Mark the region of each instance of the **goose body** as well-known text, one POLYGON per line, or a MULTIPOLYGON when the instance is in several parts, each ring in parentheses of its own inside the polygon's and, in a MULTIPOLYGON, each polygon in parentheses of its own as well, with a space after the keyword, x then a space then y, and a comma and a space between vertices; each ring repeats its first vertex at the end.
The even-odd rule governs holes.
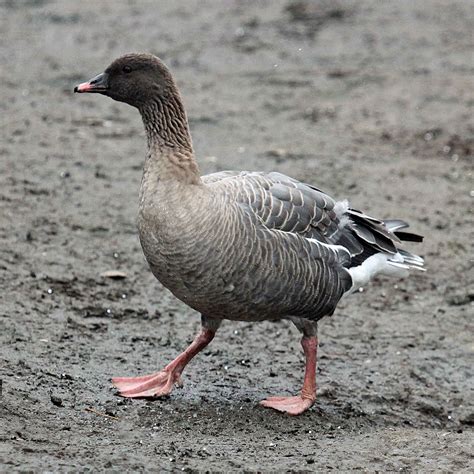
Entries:
MULTIPOLYGON (((350 275, 342 264, 350 260, 347 251, 341 246, 321 244, 319 240, 306 238, 301 225, 301 233, 284 231, 277 219, 278 209, 284 205, 272 192, 272 185, 277 190, 284 186, 281 182, 285 178, 288 185, 292 184, 289 178, 276 174, 241 173, 234 175, 211 175, 203 177, 203 184, 188 193, 180 193, 183 213, 176 213, 164 223, 152 218, 154 210, 140 209, 139 234, 145 255, 155 276, 180 299, 201 313, 220 319, 249 320, 279 319, 289 316, 298 316, 316 320, 333 312, 338 300, 351 285, 350 275), (275 207, 272 211, 269 204, 272 199, 275 207)), ((287 215, 296 214, 288 223, 290 229, 302 224, 295 208, 287 215)), ((309 229, 312 216, 307 213, 306 236, 316 233, 309 229)), ((294 190, 302 203, 303 195, 295 188, 287 187, 288 191, 294 190)), ((156 198, 163 204, 167 197, 159 198, 159 191, 156 198)), ((321 208, 316 210, 321 214, 329 212, 321 208)), ((170 197, 166 184, 163 190, 170 197)), ((328 200, 326 205, 333 206, 332 201, 328 200)))
POLYGON ((378 275, 406 276, 411 268, 421 269, 424 260, 400 248, 401 240, 422 241, 421 237, 405 231, 407 224, 399 220, 382 221, 350 208, 347 201, 336 201, 319 189, 279 173, 228 171, 201 176, 195 159, 186 116, 179 93, 170 72, 158 58, 147 54, 130 54, 117 59, 101 75, 76 87, 75 92, 98 92, 137 107, 141 113, 147 134, 148 150, 140 192, 138 227, 141 245, 152 272, 173 294, 202 315, 203 329, 189 348, 161 371, 148 376, 113 379, 122 396, 133 397, 153 397, 167 394, 179 380, 182 370, 192 357, 210 342, 223 319, 250 321, 289 319, 303 332, 302 344, 307 360, 305 379, 301 395, 294 397, 271 397, 261 404, 292 414, 300 414, 314 403, 318 320, 333 313, 342 297, 356 290, 378 275))

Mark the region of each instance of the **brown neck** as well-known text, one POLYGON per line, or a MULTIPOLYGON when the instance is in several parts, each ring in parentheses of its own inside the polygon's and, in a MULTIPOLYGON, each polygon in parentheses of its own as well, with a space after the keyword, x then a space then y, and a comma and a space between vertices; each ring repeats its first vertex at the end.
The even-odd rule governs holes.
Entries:
POLYGON ((139 108, 146 131, 149 151, 147 161, 147 168, 152 167, 160 180, 170 180, 188 184, 197 184, 201 182, 199 169, 194 157, 192 142, 185 111, 178 91, 174 90, 167 98, 158 97, 139 108))

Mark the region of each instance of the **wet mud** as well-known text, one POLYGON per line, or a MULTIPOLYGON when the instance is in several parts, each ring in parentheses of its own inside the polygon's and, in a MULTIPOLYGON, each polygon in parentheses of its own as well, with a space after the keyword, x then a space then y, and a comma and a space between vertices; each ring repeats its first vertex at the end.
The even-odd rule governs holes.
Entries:
POLYGON ((0 2, 0 134, 0 380, 0 470, 5 471, 306 471, 472 471, 473 261, 472 179, 474 140, 473 50, 474 4, 468 0, 376 2, 274 1, 217 2, 4 0, 0 2), (100 72, 115 57, 129 51, 149 51, 162 57, 173 70, 186 103, 198 160, 204 173, 227 169, 276 170, 311 183, 377 217, 406 219, 427 240, 410 248, 425 257, 427 270, 404 281, 381 279, 342 303, 334 316, 321 322, 317 404, 305 415, 293 419, 258 406, 267 395, 295 394, 303 378, 303 356, 297 331, 288 323, 224 323, 211 345, 186 370, 183 388, 158 401, 120 399, 110 384, 111 376, 144 374, 161 368, 189 343, 199 326, 199 316, 173 297, 152 277, 142 256, 135 225, 145 139, 137 111, 103 97, 73 96, 72 86, 100 72), (124 272, 113 278, 101 275, 108 271, 124 272))

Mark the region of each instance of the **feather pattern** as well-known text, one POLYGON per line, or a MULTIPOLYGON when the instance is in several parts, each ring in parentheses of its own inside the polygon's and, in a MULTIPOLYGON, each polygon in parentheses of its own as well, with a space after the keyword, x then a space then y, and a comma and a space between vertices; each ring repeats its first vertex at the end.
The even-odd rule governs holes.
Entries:
POLYGON ((381 221, 350 207, 347 201, 336 201, 319 189, 279 173, 226 171, 201 177, 195 157, 186 114, 176 85, 169 71, 159 58, 148 54, 129 54, 117 59, 100 75, 88 82, 76 86, 75 92, 98 92, 134 106, 140 111, 146 131, 148 151, 141 183, 138 228, 143 251, 153 273, 161 283, 182 301, 202 314, 202 331, 186 351, 159 372, 145 377, 115 378, 114 383, 125 397, 153 397, 168 394, 189 360, 209 343, 223 319, 252 321, 290 319, 303 334, 302 343, 307 359, 304 385, 300 396, 269 398, 262 405, 299 415, 314 402, 316 387, 315 380, 318 319, 333 313, 340 299, 379 275, 405 276, 410 269, 422 269, 424 259, 399 248, 400 240, 421 241, 422 237, 405 231, 407 224, 399 220, 381 221))
MULTIPOLYGON (((405 251, 400 251, 397 246, 404 235, 399 229, 408 227, 404 221, 394 220, 385 222, 367 215, 357 210, 349 208, 347 201, 337 202, 318 188, 298 181, 280 173, 246 172, 221 172, 201 177, 204 183, 214 192, 221 193, 231 201, 239 203, 240 208, 251 216, 252 224, 265 231, 264 235, 273 243, 273 252, 277 252, 276 248, 296 250, 300 253, 310 244, 310 249, 306 265, 313 265, 312 260, 320 262, 321 267, 315 277, 318 286, 322 286, 329 273, 342 281, 343 285, 336 285, 325 289, 330 305, 334 308, 340 298, 345 292, 349 292, 361 282, 365 283, 379 273, 392 274, 395 267, 404 270, 421 267, 423 260, 405 251), (358 268, 372 256, 382 254, 383 258, 372 259, 371 263, 351 274, 351 268, 358 268), (346 274, 351 275, 350 284, 346 274), (368 265, 371 270, 365 275, 368 265), (356 280, 362 274, 364 278, 356 280)), ((311 319, 320 317, 319 308, 312 308, 311 319)), ((286 266, 287 271, 292 272, 291 266, 286 266)), ((413 234, 418 239, 422 238, 413 234)))
POLYGON ((145 54, 123 56, 110 65, 104 73, 108 79, 114 77, 114 87, 106 90, 109 96, 137 107, 143 119, 148 143, 148 152, 141 184, 138 225, 141 245, 152 271, 161 283, 187 304, 211 319, 259 320, 298 317, 314 321, 333 312, 342 296, 373 276, 420 267, 417 257, 399 252, 400 239, 415 240, 417 236, 405 232, 405 223, 400 221, 383 222, 350 207, 347 201, 337 202, 321 190, 280 173, 226 171, 201 177, 195 157, 187 119, 178 89, 169 71, 159 59, 145 54), (131 61, 137 76, 122 74, 123 65, 131 61), (137 77, 137 84, 147 84, 139 92, 129 84, 130 77, 137 77))
POLYGON ((404 221, 398 220, 387 221, 390 225, 349 207, 347 201, 336 201, 316 187, 298 181, 280 173, 246 172, 231 172, 227 171, 203 176, 204 183, 209 185, 224 186, 227 193, 240 202, 247 203, 266 227, 296 234, 324 243, 344 246, 354 258, 359 255, 366 257, 376 252, 397 253, 397 246, 401 240, 400 236, 414 236, 405 240, 421 241, 422 237, 406 232, 400 233, 399 229, 409 227, 404 221))

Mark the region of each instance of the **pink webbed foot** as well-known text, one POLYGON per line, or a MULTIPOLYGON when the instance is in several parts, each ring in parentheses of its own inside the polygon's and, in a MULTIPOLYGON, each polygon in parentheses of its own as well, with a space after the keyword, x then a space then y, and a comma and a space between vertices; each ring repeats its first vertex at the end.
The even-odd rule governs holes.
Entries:
POLYGON ((263 406, 274 409, 278 411, 287 413, 291 415, 299 415, 308 410, 314 404, 316 397, 316 366, 318 341, 316 336, 304 336, 301 342, 306 356, 306 364, 304 381, 303 386, 301 391, 301 395, 290 397, 270 397, 259 403, 263 406))
POLYGON ((287 413, 291 415, 300 415, 311 407, 314 403, 314 399, 304 398, 301 395, 290 397, 269 397, 259 403, 265 407, 272 408, 278 411, 287 413))
POLYGON ((218 326, 214 325, 214 329, 203 328, 188 348, 173 361, 165 367, 162 371, 148 375, 137 377, 117 377, 112 379, 113 385, 119 390, 119 394, 123 397, 132 398, 154 398, 167 395, 170 393, 175 385, 181 386, 182 384, 180 376, 185 367, 192 358, 205 347, 206 347, 213 338, 218 326))
POLYGON ((167 395, 172 391, 174 385, 181 385, 182 383, 179 374, 170 370, 164 369, 163 371, 152 374, 139 377, 117 377, 112 379, 113 384, 119 391, 120 396, 130 398, 154 398, 167 395))

